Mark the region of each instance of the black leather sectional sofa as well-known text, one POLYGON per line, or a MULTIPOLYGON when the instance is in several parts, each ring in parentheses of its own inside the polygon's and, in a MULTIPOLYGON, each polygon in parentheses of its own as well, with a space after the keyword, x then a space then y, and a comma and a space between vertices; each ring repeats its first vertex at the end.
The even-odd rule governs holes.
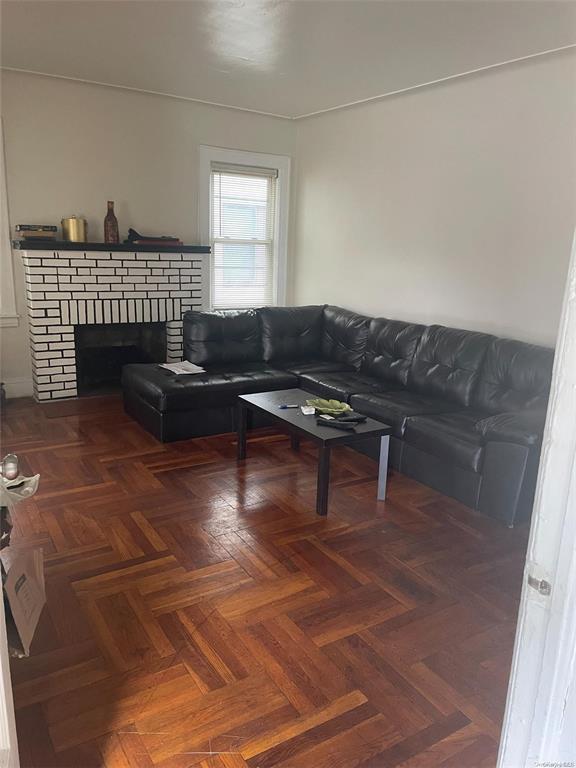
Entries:
POLYGON ((390 466, 509 525, 529 515, 532 504, 553 361, 553 350, 491 335, 434 325, 425 326, 382 318, 370 318, 335 306, 302 306, 227 312, 188 312, 184 317, 185 358, 206 368, 206 374, 177 376, 156 365, 126 365, 122 373, 125 410, 162 442, 235 430, 236 398, 240 394, 296 387, 349 402, 355 410, 391 425, 390 466))

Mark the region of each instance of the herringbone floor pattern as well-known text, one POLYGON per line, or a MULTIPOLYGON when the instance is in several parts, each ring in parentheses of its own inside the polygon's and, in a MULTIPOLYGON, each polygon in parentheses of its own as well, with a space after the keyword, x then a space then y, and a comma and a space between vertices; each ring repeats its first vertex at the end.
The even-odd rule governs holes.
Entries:
POLYGON ((22 767, 189 768, 367 768, 480 768, 494 766, 510 662, 526 538, 525 530, 511 531, 398 474, 390 477, 388 501, 376 503, 376 463, 347 449, 335 449, 329 518, 314 515, 315 449, 303 442, 300 453, 291 452, 288 439, 267 429, 251 435, 248 460, 237 467, 233 434, 161 445, 123 413, 119 398, 109 397, 39 406, 26 399, 9 403, 4 420, 4 449, 19 453, 27 471, 42 473, 40 493, 19 510, 12 541, 45 549, 48 600, 30 658, 12 663, 22 767))

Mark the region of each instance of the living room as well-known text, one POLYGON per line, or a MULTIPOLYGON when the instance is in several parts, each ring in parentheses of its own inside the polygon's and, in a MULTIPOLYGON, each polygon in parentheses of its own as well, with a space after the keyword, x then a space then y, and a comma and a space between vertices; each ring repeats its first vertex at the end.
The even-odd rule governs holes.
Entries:
POLYGON ((2 545, 7 632, 2 630, 2 727, 8 765, 37 766, 401 766, 516 767, 576 759, 571 730, 574 593, 573 463, 574 447, 574 215, 576 200, 576 4, 569 2, 320 1, 8 0, 2 1, 2 217, 1 352, 3 473, 12 527, 2 545), (26 641, 9 586, 15 553, 39 563, 38 615, 26 641), (15 502, 14 482, 38 475, 26 497, 15 502))

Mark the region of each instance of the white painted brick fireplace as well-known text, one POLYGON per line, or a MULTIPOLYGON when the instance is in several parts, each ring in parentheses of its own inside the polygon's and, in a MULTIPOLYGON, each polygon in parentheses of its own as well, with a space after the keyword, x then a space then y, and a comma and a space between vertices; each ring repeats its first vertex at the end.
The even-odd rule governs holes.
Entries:
POLYGON ((96 250, 69 250, 69 246, 60 250, 22 249, 25 272, 33 374, 34 395, 39 401, 53 400, 78 396, 74 326, 92 324, 166 322, 167 361, 181 360, 183 355, 182 316, 188 309, 202 309, 205 273, 208 248, 182 245, 180 250, 139 250, 101 250, 96 250))

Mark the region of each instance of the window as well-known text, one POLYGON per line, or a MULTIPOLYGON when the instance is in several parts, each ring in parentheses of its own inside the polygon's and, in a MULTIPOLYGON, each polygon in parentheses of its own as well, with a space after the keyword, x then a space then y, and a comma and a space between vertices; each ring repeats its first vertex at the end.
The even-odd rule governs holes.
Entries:
POLYGON ((201 147, 200 231, 208 234, 207 240, 212 249, 209 279, 210 306, 215 309, 246 308, 284 303, 286 249, 288 158, 201 147))
POLYGON ((211 302, 214 308, 232 308, 262 306, 274 303, 275 199, 277 172, 272 170, 213 165, 211 175, 211 235, 212 257, 211 302))

